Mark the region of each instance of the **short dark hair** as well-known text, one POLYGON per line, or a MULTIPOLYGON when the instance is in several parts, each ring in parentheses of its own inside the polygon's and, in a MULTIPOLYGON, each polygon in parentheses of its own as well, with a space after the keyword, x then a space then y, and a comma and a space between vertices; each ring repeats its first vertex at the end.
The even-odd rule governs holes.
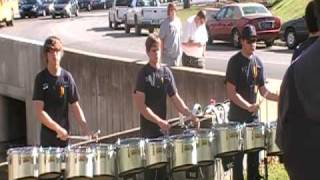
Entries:
POLYGON ((314 33, 319 31, 319 27, 318 22, 317 24, 318 18, 316 13, 317 9, 316 6, 317 6, 315 2, 311 1, 310 1, 307 6, 305 12, 305 17, 304 17, 306 25, 309 31, 309 32, 314 33))
POLYGON ((161 42, 160 38, 157 34, 154 33, 150 34, 146 40, 145 45, 147 53, 148 52, 149 52, 152 47, 156 46, 156 45, 161 43, 161 42))
POLYGON ((169 15, 169 13, 170 9, 174 9, 176 12, 176 5, 173 3, 169 3, 167 7, 167 15, 169 15))
POLYGON ((199 10, 196 16, 202 19, 206 20, 206 12, 203 10, 199 10))

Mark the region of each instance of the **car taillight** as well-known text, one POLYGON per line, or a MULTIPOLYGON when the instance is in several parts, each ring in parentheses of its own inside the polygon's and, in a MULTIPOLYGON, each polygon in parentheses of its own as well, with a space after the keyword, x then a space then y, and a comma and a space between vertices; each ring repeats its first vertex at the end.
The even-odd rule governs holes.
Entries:
POLYGON ((277 29, 281 27, 281 19, 279 17, 275 17, 275 28, 277 28, 277 29))

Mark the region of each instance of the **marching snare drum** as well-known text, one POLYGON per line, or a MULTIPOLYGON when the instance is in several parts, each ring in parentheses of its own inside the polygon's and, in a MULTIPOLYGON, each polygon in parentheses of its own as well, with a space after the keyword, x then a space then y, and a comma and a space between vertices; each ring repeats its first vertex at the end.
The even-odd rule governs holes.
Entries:
POLYGON ((37 166, 38 160, 38 150, 40 150, 36 147, 23 147, 19 148, 13 148, 8 150, 7 152, 8 158, 7 156, 8 166, 8 170, 9 180, 22 179, 37 179, 38 177, 38 164, 37 166))
POLYGON ((213 128, 214 133, 215 137, 216 155, 216 157, 221 157, 235 154, 241 150, 240 136, 241 132, 241 128, 239 124, 239 123, 234 122, 230 122, 228 123, 216 124, 213 128))
POLYGON ((57 178, 61 176, 61 166, 62 162, 63 150, 62 148, 58 148, 50 147, 46 148, 40 147, 39 150, 39 177, 43 179, 48 179, 57 178))
POLYGON ((65 175, 67 179, 71 179, 78 178, 88 179, 93 178, 93 155, 94 155, 92 150, 90 147, 82 146, 84 147, 79 147, 71 148, 67 147, 65 150, 66 154, 66 170, 65 175))
POLYGON ((267 154, 271 156, 273 155, 277 155, 281 154, 279 147, 275 144, 276 134, 277 122, 275 121, 268 123, 267 128, 266 138, 267 150, 267 154))
POLYGON ((98 177, 102 179, 108 177, 114 177, 116 176, 115 167, 116 155, 115 146, 111 144, 95 144, 91 146, 93 150, 94 154, 93 164, 94 164, 93 170, 94 168, 93 176, 94 176, 96 180, 98 177))
POLYGON ((196 147, 197 143, 197 139, 195 135, 192 133, 183 133, 185 134, 175 135, 170 137, 172 145, 171 156, 171 165, 172 171, 183 171, 191 168, 197 165, 197 151, 196 147))
POLYGON ((214 158, 216 154, 216 151, 214 145, 214 135, 212 130, 210 129, 198 129, 200 130, 196 130, 197 140, 197 144, 196 148, 197 152, 197 157, 198 165, 201 166, 208 166, 214 163, 214 158))
POLYGON ((147 139, 146 142, 145 147, 145 151, 146 167, 150 169, 159 168, 160 168, 167 165, 168 163, 168 140, 164 138, 157 138, 155 139, 147 139))
POLYGON ((244 124, 242 128, 243 148, 244 152, 260 150, 265 148, 265 127, 263 123, 257 122, 251 122, 253 123, 244 124))
POLYGON ((144 154, 145 142, 143 139, 137 138, 130 138, 126 139, 118 140, 117 145, 117 158, 118 172, 120 177, 121 177, 142 172, 144 168, 144 154))

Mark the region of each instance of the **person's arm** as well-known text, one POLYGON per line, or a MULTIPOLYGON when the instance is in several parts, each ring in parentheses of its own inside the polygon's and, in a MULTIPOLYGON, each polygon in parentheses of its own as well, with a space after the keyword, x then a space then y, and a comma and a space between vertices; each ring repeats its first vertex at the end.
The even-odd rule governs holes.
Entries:
POLYGON ((232 102, 243 109, 244 109, 250 112, 256 112, 258 109, 258 105, 256 104, 252 104, 245 100, 240 94, 236 92, 236 88, 235 85, 229 82, 226 82, 226 86, 227 96, 232 102))
POLYGON ((260 95, 263 96, 266 94, 268 95, 265 97, 265 98, 269 100, 276 101, 280 100, 279 99, 279 96, 275 93, 273 93, 266 88, 266 86, 261 86, 259 89, 260 95))
POLYGON ((177 92, 176 94, 170 97, 170 99, 172 102, 175 108, 181 113, 185 116, 188 118, 186 119, 190 118, 193 122, 194 124, 198 129, 200 126, 199 119, 194 116, 190 110, 186 105, 184 101, 181 98, 177 92))
POLYGON ((133 97, 134 103, 138 110, 142 115, 144 118, 158 125, 162 130, 167 131, 170 127, 169 123, 165 120, 162 119, 151 110, 145 103, 145 94, 142 92, 136 90, 133 94, 133 97))
POLYGON ((76 120, 77 120, 78 125, 79 125, 82 132, 82 134, 87 134, 85 135, 91 136, 91 132, 88 127, 83 111, 78 102, 78 101, 75 102, 71 104, 71 109, 74 115, 76 120))
POLYGON ((51 118, 48 114, 48 113, 44 111, 44 102, 39 100, 34 100, 33 103, 33 105, 35 109, 35 114, 38 120, 44 125, 48 128, 56 132, 57 133, 57 137, 62 140, 67 140, 68 136, 68 132, 51 118))

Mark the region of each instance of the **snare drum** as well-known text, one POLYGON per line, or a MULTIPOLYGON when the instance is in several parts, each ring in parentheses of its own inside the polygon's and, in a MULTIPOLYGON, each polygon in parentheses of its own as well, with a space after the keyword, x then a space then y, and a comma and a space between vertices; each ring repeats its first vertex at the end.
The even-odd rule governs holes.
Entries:
POLYGON ((145 147, 145 151, 146 167, 150 169, 159 168, 160 168, 167 165, 168 163, 168 140, 164 138, 157 138, 155 139, 147 139, 146 142, 145 147))
POLYGON ((52 147, 44 148, 40 147, 39 150, 39 177, 43 179, 50 179, 57 178, 61 176, 61 166, 62 162, 63 150, 62 148, 56 148, 52 147))
POLYGON ((37 179, 38 177, 38 164, 37 166, 38 160, 38 153, 39 149, 36 147, 23 147, 19 148, 13 148, 8 150, 7 152, 8 158, 7 156, 8 166, 8 170, 9 180, 22 179, 37 179))
POLYGON ((197 148, 196 146, 197 152, 197 157, 198 165, 201 166, 208 166, 214 163, 214 158, 216 154, 216 151, 214 145, 214 135, 212 130, 210 129, 200 129, 196 131, 197 139, 197 148))
POLYGON ((92 150, 90 147, 82 146, 84 147, 79 147, 71 148, 67 147, 65 151, 66 153, 66 170, 65 175, 67 179, 80 178, 93 178, 93 157, 94 155, 92 150))
POLYGON ((265 149, 265 127, 263 123, 258 122, 254 122, 252 123, 244 124, 244 126, 242 128, 243 148, 243 149, 245 152, 252 151, 256 151, 260 150, 265 149))
POLYGON ((118 172, 120 177, 126 176, 139 173, 143 171, 144 169, 144 154, 145 142, 143 139, 137 138, 127 138, 129 139, 118 140, 117 145, 117 158, 118 172))
POLYGON ((216 157, 221 157, 231 155, 233 155, 237 153, 241 150, 240 136, 241 132, 241 128, 239 124, 240 123, 232 122, 227 122, 229 123, 216 124, 213 128, 214 133, 215 137, 216 157))
POLYGON ((171 160, 171 165, 172 171, 183 171, 191 168, 197 165, 197 148, 196 150, 197 143, 197 139, 194 133, 184 133, 184 134, 176 135, 170 137, 172 143, 171 160))
POLYGON ((93 175, 97 180, 99 176, 99 178, 104 179, 107 177, 114 177, 116 176, 115 167, 116 155, 115 146, 111 144, 95 144, 90 147, 93 149, 94 155, 93 163, 94 165, 93 169, 94 169, 93 175))
POLYGON ((267 154, 270 156, 277 155, 281 154, 279 147, 277 146, 275 142, 276 138, 276 134, 277 122, 275 121, 271 122, 267 125, 266 141, 267 147, 267 154))

